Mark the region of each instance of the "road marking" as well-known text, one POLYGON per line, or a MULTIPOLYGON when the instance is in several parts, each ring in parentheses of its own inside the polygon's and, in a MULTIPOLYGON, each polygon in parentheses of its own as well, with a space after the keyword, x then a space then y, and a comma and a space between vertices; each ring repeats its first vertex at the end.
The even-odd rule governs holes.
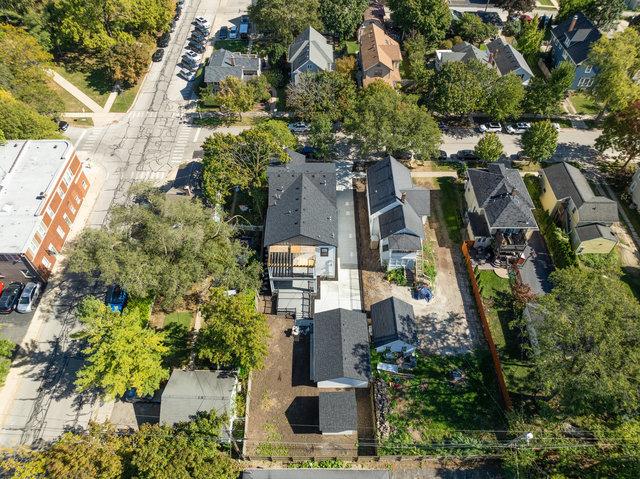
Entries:
POLYGON ((195 138, 194 136, 193 142, 196 143, 198 139, 201 132, 202 128, 198 128, 196 131, 195 138))

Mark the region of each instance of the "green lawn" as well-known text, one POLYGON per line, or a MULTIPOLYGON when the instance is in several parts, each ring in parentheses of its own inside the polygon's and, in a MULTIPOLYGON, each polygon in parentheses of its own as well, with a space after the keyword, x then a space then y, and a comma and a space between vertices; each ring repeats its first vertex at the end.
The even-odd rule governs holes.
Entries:
POLYGON ((345 44, 345 49, 347 54, 350 55, 354 55, 358 53, 359 51, 359 43, 355 41, 347 41, 343 44, 345 44))
POLYGON ((238 52, 245 53, 248 48, 248 43, 246 40, 237 39, 233 40, 219 40, 215 41, 214 46, 217 49, 223 49, 234 52, 238 52))
POLYGON ((439 177, 437 180, 441 193, 441 205, 444 215, 443 219, 446 225, 450 239, 454 243, 459 243, 462 241, 461 230, 463 227, 461 212, 463 198, 462 193, 461 186, 454 178, 448 177, 439 177))
POLYGON ((554 4, 549 0, 537 0, 537 5, 545 7, 554 7, 554 4))
POLYGON ((487 309, 488 320, 494 342, 499 349, 504 349, 507 345, 507 338, 509 333, 508 322, 512 320, 513 316, 509 304, 510 284, 508 279, 499 277, 493 270, 488 270, 485 269, 477 271, 476 276, 483 300, 487 309))
POLYGON ((186 311, 177 311, 169 314, 165 316, 164 323, 164 328, 172 324, 176 324, 191 330, 193 322, 193 313, 186 311))
POLYGON ((481 431, 505 429, 506 419, 502 411, 490 359, 486 351, 453 356, 418 356, 416 368, 407 376, 394 375, 377 371, 375 372, 388 386, 390 405, 388 420, 391 429, 389 437, 381 441, 381 454, 396 454, 410 455, 430 452, 434 454, 472 454, 482 450, 482 444, 495 444, 495 433, 481 431), (451 448, 453 444, 479 445, 477 449, 472 448, 456 450, 451 448), (462 373, 462 381, 453 381, 454 373, 462 373), (450 443, 449 447, 441 447, 444 442, 450 443))
POLYGON ((136 97, 137 94, 142 84, 142 79, 136 85, 118 94, 111 108, 111 112, 125 113, 128 111, 136 97))
POLYGON ((114 85, 106 78, 105 73, 100 70, 96 70, 91 72, 85 72, 77 70, 66 69, 64 64, 58 64, 53 67, 54 70, 81 90, 102 107, 105 103, 114 85))
POLYGON ((90 109, 59 85, 52 80, 49 82, 49 87, 59 95, 63 102, 63 112, 77 112, 90 111, 90 109))
POLYGON ((590 97, 586 94, 582 92, 578 92, 571 95, 570 100, 576 110, 578 114, 585 115, 593 115, 598 114, 601 109, 599 105, 590 97))
POLYGON ((65 117, 63 114, 62 119, 68 122, 72 126, 89 128, 94 126, 93 118, 87 117, 83 117, 77 118, 65 117))

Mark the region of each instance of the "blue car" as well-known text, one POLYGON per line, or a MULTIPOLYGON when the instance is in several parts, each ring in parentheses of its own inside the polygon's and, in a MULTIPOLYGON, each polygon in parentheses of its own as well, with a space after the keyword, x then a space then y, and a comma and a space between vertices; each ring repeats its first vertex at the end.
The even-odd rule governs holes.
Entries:
POLYGON ((123 289, 116 285, 113 285, 108 289, 105 301, 106 305, 114 312, 122 312, 127 300, 128 295, 123 289))

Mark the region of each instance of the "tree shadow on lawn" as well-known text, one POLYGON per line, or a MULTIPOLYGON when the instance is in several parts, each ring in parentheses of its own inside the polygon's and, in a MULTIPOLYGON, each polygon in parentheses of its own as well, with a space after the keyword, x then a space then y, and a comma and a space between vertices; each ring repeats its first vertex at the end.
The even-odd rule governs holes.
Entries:
POLYGON ((166 366, 170 368, 181 367, 189 361, 190 349, 189 350, 190 330, 182 324, 176 323, 170 323, 162 329, 167 333, 166 344, 170 349, 170 353, 164 360, 166 366))

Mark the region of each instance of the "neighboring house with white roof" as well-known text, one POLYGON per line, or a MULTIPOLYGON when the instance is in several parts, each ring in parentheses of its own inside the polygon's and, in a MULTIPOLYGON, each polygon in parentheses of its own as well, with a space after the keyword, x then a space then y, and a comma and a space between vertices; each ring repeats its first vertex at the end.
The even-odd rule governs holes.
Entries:
POLYGON ((64 246, 89 187, 89 181, 73 145, 67 140, 8 140, 5 145, 0 145, 0 281, 6 282, 36 278, 47 280, 64 246))
POLYGON ((528 85, 534 74, 522 54, 511 45, 506 43, 500 36, 487 44, 489 55, 489 63, 496 68, 501 76, 513 73, 521 79, 523 85, 528 85))
POLYGON ((388 270, 402 267, 415 268, 417 255, 422 248, 422 243, 425 237, 424 226, 430 213, 430 191, 424 188, 414 186, 408 169, 394 158, 390 156, 385 159, 377 162, 367 170, 367 199, 369 218, 371 248, 379 250, 381 262, 388 270))
POLYGON ((450 50, 436 50, 435 65, 436 69, 440 70, 444 64, 452 62, 460 62, 467 63, 473 60, 475 60, 485 64, 489 64, 489 54, 487 50, 482 50, 467 42, 463 42, 453 46, 450 50))
POLYGON ((257 55, 244 53, 232 52, 221 49, 214 52, 205 68, 204 75, 204 83, 208 85, 212 85, 214 90, 218 88, 220 83, 230 77, 235 77, 243 81, 246 81, 257 76, 261 75, 261 60, 257 55))
POLYGON ((333 47, 327 42, 326 38, 312 27, 310 26, 299 35, 289 47, 288 51, 287 60, 291 66, 291 76, 294 83, 298 83, 300 75, 307 73, 311 74, 318 73, 322 71, 332 71, 334 68, 334 58, 333 47))

